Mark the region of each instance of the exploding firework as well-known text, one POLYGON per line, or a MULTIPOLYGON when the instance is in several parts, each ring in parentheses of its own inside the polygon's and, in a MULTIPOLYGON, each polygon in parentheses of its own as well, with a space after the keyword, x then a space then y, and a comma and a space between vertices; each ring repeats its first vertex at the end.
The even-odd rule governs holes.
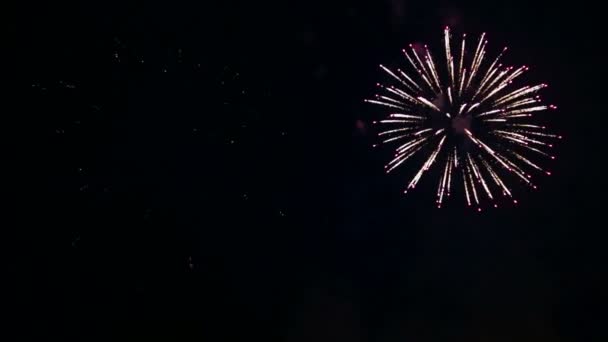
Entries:
POLYGON ((436 193, 439 208, 460 184, 466 204, 481 209, 481 203, 488 200, 497 206, 499 197, 505 197, 516 203, 510 183, 518 181, 536 189, 532 178, 534 173, 551 175, 549 171, 541 166, 546 160, 555 158, 550 152, 554 140, 562 137, 547 133, 544 126, 537 121, 541 112, 556 109, 555 105, 545 105, 537 94, 546 84, 516 86, 512 83, 528 70, 527 65, 517 68, 504 66, 499 62, 507 47, 493 60, 486 59, 486 44, 485 33, 481 35, 472 54, 467 49, 466 34, 457 44, 456 51, 452 50, 450 29, 446 27, 444 31, 444 54, 441 65, 436 62, 427 46, 411 45, 402 51, 412 70, 411 74, 400 69, 390 69, 380 64, 380 68, 393 79, 393 85, 376 84, 383 93, 365 101, 391 109, 387 117, 374 123, 381 125, 379 136, 382 144, 395 144, 395 154, 385 167, 387 174, 407 161, 422 157, 416 173, 406 186, 404 192, 414 188, 425 173, 437 164, 438 183, 436 193))

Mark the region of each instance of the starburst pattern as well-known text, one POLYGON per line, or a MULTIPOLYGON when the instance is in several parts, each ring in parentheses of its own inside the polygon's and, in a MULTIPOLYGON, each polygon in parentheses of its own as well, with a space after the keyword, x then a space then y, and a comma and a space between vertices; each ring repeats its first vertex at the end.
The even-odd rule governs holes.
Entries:
POLYGON ((437 63, 427 46, 411 45, 403 51, 412 73, 379 65, 392 81, 392 85, 377 84, 382 93, 364 101, 390 109, 388 115, 383 120, 373 122, 382 126, 378 134, 382 144, 395 144, 395 156, 385 167, 387 174, 409 160, 413 161, 422 157, 417 171, 406 187, 405 192, 416 187, 423 175, 435 165, 438 180, 436 194, 437 207, 441 206, 454 191, 457 183, 462 185, 464 199, 469 206, 476 206, 480 211, 482 203, 486 200, 497 206, 499 197, 508 197, 516 204, 511 184, 517 180, 535 189, 533 173, 552 174, 542 166, 546 159, 556 159, 550 152, 554 139, 562 139, 558 135, 547 133, 544 126, 538 123, 537 117, 544 111, 553 110, 557 106, 544 104, 538 94, 547 84, 514 86, 513 82, 528 70, 527 66, 518 67, 504 66, 499 61, 507 50, 506 46, 493 60, 487 60, 485 32, 478 40, 473 53, 468 52, 466 35, 462 36, 455 53, 452 52, 451 31, 446 27, 444 31, 444 55, 442 64, 437 63))

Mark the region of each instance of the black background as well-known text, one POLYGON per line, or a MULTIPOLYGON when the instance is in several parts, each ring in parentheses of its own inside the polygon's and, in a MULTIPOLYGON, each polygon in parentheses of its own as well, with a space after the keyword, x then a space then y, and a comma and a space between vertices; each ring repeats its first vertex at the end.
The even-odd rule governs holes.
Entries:
POLYGON ((450 2, 376 1, 207 3, 102 1, 18 4, 4 11, 6 78, 10 89, 4 119, 6 155, 8 208, 4 233, 8 305, 9 316, 18 321, 17 335, 70 336, 79 340, 127 340, 410 341, 605 341, 605 234, 603 147, 604 86, 603 12, 596 4, 577 2, 450 2), (381 169, 386 156, 371 149, 370 123, 378 113, 363 103, 381 77, 377 63, 394 64, 401 59, 400 49, 410 42, 422 42, 439 49, 444 25, 475 36, 486 31, 494 52, 509 45, 508 62, 533 66, 530 79, 551 84, 544 97, 559 106, 552 126, 563 135, 550 176, 542 180, 539 192, 521 192, 520 206, 473 212, 458 202, 436 211, 429 186, 405 197, 400 194, 406 179, 398 174, 386 176, 381 169))

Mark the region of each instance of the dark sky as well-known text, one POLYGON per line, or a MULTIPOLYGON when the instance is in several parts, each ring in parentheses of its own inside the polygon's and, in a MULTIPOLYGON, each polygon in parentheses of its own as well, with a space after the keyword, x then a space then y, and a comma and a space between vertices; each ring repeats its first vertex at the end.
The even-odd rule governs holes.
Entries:
POLYGON ((604 56, 601 51, 603 14, 598 5, 575 2, 472 2, 383 0, 379 1, 224 2, 210 3, 104 1, 21 4, 4 12, 6 72, 16 94, 4 112, 7 147, 9 210, 18 219, 2 227, 8 264, 2 276, 10 281, 7 310, 20 323, 18 333, 67 336, 82 340, 180 341, 605 341, 606 256, 604 155, 604 56), (564 135, 551 176, 542 180, 538 192, 522 192, 520 206, 476 213, 456 203, 437 211, 428 190, 402 196, 405 178, 382 172, 386 156, 372 150, 369 124, 377 114, 361 101, 372 93, 380 75, 377 65, 400 60, 400 49, 415 41, 439 47, 443 26, 476 35, 486 31, 492 48, 510 47, 508 62, 534 66, 529 78, 551 84, 544 96, 559 107, 552 127, 564 135))

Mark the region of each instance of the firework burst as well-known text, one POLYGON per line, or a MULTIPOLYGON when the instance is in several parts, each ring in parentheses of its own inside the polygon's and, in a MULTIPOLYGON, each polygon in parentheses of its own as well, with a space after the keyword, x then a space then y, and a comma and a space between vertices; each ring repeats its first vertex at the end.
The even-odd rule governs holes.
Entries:
POLYGON ((446 27, 444 31, 444 51, 441 64, 432 56, 428 47, 411 45, 402 51, 412 72, 408 73, 400 69, 390 69, 380 64, 380 68, 393 80, 392 85, 376 84, 382 92, 366 102, 381 106, 390 110, 386 117, 373 123, 382 125, 378 134, 382 144, 394 144, 395 148, 394 158, 385 165, 387 174, 407 162, 422 158, 416 173, 406 186, 405 192, 415 187, 423 176, 434 166, 438 175, 436 195, 439 208, 458 186, 462 189, 463 197, 469 206, 476 206, 480 211, 482 202, 489 201, 496 207, 499 197, 508 198, 515 204, 511 183, 518 181, 535 189, 533 174, 551 174, 541 166, 548 159, 556 158, 550 153, 553 144, 552 140, 562 138, 557 135, 547 133, 544 126, 536 122, 541 112, 556 109, 554 105, 544 105, 537 93, 548 85, 544 84, 515 86, 513 82, 528 70, 527 66, 517 67, 505 66, 499 61, 508 48, 503 49, 496 58, 489 60, 486 56, 486 45, 485 32, 475 43, 473 52, 467 51, 467 40, 464 34, 453 52, 450 29, 446 27))

